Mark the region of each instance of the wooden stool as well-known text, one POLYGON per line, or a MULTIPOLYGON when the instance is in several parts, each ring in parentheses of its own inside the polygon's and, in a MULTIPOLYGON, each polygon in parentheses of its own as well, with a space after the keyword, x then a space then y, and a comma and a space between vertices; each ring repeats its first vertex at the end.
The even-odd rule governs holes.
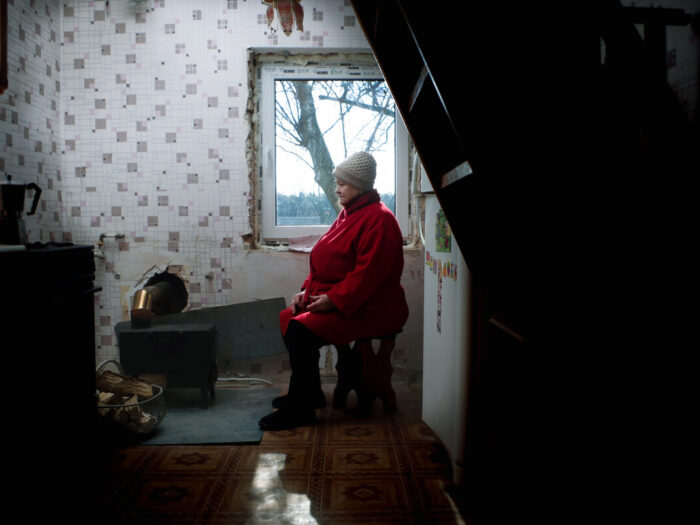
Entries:
POLYGON ((358 399, 358 415, 370 416, 373 404, 378 397, 382 401, 384 413, 392 413, 396 411, 396 396, 391 384, 393 369, 391 365, 391 353, 395 345, 396 334, 386 336, 357 340, 351 348, 349 344, 341 345, 336 345, 338 356, 336 367, 338 378, 333 397, 333 408, 342 409, 346 407, 347 395, 355 389, 358 399), (372 344, 372 340, 380 340, 379 349, 375 354, 372 344))

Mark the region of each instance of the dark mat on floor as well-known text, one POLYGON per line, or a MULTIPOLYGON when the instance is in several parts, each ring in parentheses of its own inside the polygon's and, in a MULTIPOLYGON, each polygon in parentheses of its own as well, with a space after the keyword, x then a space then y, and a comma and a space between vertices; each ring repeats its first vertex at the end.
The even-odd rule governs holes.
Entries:
POLYGON ((263 432, 258 425, 258 421, 273 410, 271 403, 272 399, 280 394, 280 388, 244 389, 216 389, 208 408, 202 408, 199 391, 190 389, 170 390, 166 392, 166 416, 150 436, 142 440, 141 445, 227 444, 258 443, 262 437, 263 432))

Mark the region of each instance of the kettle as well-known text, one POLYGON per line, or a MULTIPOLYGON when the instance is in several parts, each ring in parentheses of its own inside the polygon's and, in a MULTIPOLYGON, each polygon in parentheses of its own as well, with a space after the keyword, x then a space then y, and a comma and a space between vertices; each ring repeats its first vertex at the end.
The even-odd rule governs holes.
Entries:
POLYGON ((36 183, 20 183, 12 182, 12 176, 7 174, 7 180, 0 183, 0 217, 10 219, 19 218, 24 209, 25 197, 25 193, 27 189, 34 190, 34 194, 31 208, 27 215, 33 215, 36 211, 39 200, 42 191, 36 183))

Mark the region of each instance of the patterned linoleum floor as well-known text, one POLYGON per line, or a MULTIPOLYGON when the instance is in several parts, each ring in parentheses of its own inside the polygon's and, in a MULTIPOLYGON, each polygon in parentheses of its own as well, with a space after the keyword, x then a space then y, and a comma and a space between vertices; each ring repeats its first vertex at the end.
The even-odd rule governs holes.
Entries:
MULTIPOLYGON (((432 524, 465 523, 450 495, 451 475, 449 460, 437 437, 420 418, 420 390, 403 384, 395 386, 399 403, 398 414, 382 415, 380 403, 375 404, 375 414, 370 418, 357 418, 344 411, 327 408, 318 411, 319 420, 316 425, 285 431, 265 432, 260 443, 255 445, 201 446, 134 446, 110 451, 110 468, 100 486, 100 523, 303 524, 432 524)), ((325 385, 329 405, 333 385, 325 385)))

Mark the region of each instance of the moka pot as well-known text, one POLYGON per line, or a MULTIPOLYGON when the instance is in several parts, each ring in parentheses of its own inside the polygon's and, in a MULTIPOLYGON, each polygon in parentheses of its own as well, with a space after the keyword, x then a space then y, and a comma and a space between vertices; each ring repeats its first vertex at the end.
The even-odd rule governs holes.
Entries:
POLYGON ((34 183, 22 183, 12 182, 12 175, 7 175, 7 180, 0 183, 0 244, 25 244, 27 240, 26 232, 22 218, 25 202, 26 190, 33 190, 34 194, 30 210, 25 215, 33 215, 36 211, 42 190, 34 183))

